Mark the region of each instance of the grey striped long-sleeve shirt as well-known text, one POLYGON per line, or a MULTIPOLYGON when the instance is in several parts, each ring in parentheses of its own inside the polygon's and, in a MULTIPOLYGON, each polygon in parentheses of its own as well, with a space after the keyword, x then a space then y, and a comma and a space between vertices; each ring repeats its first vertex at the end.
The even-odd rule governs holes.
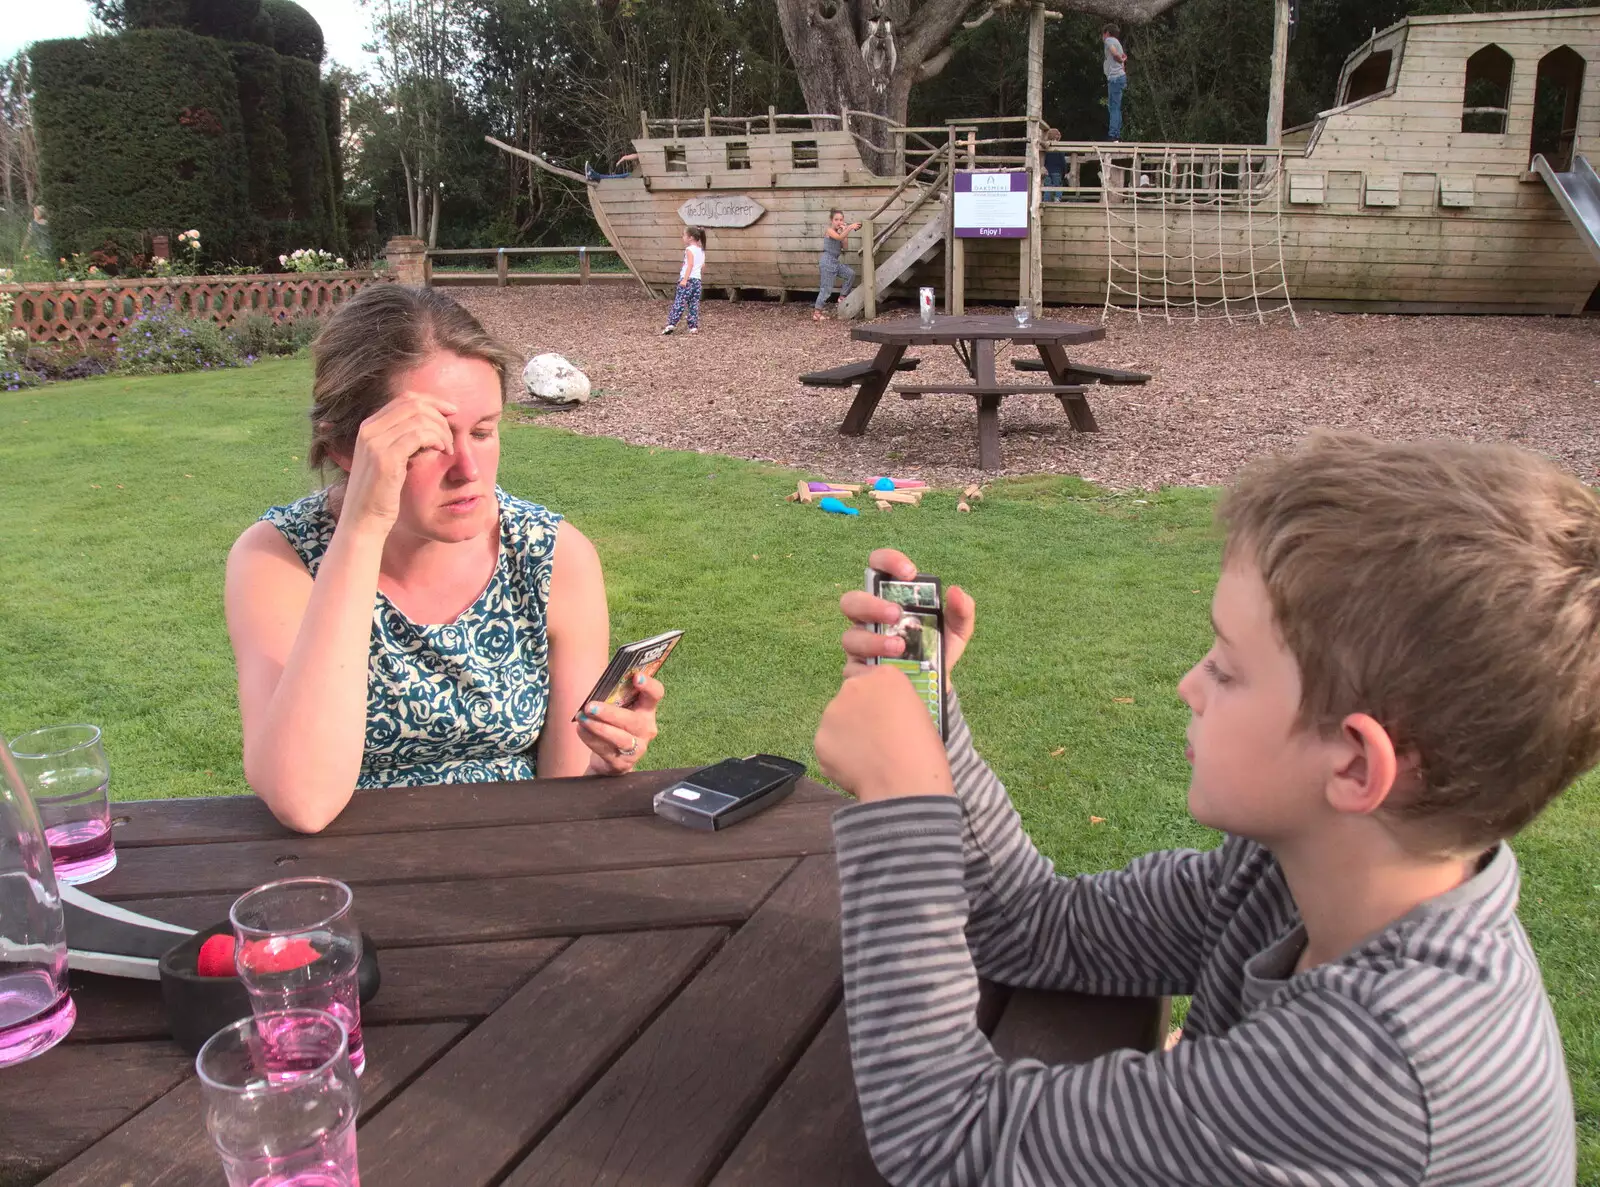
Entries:
POLYGON ((1510 848, 1498 845, 1468 883, 1416 909, 1336 962, 1291 975, 1305 935, 1278 864, 1261 845, 1233 837, 1214 850, 1157 852, 1110 873, 1061 878, 1026 836, 1002 786, 975 751, 967 725, 956 712, 949 749, 957 794, 844 807, 834 818, 842 897, 846 1003, 855 1076, 873 1159, 892 1184, 1093 1187, 1337 1185, 1341 1187, 1546 1187, 1574 1182, 1575 1120, 1561 1043, 1533 952, 1515 914, 1519 877, 1510 848), (979 974, 1005 984, 1115 995, 1193 994, 1182 1043, 1162 1053, 1115 1052, 1086 1064, 1061 1066, 999 1059, 973 1022, 979 974))

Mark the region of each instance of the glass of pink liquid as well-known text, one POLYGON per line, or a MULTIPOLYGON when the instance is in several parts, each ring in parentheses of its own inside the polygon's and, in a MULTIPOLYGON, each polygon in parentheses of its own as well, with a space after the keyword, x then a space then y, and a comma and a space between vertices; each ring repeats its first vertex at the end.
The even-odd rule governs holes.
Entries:
POLYGON ((235 965, 257 1016, 293 1008, 328 1012, 345 1027, 348 1037, 348 1059, 356 1076, 365 1070, 357 973, 362 954, 361 936, 351 911, 353 896, 347 884, 326 877, 300 877, 271 882, 247 892, 233 903, 230 914, 236 940, 235 965))
POLYGON ((229 1187, 359 1187, 356 1125, 360 1090, 348 1057, 347 1036, 342 1022, 327 1013, 308 1009, 263 1012, 236 1022, 211 1036, 195 1059, 205 1107, 207 1129, 221 1157, 229 1187))
POLYGON ((114 869, 117 863, 111 830, 109 800, 109 769, 99 728, 92 725, 64 725, 37 729, 13 739, 12 748, 17 766, 39 813, 58 882, 77 885, 97 879, 114 869))
POLYGON ((38 814, 4 739, 0 737, 0 1069, 40 1055, 60 1042, 75 1024, 75 1006, 69 994, 67 952, 60 894, 48 855, 38 814))

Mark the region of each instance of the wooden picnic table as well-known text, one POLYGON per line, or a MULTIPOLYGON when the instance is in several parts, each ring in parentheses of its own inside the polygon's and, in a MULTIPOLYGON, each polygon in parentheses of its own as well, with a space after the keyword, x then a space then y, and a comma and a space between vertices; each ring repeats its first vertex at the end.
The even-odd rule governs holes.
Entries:
MULTIPOLYGON (((849 1187, 882 1184, 867 1153, 850 1072, 841 990, 837 892, 830 823, 841 797, 807 780, 780 806, 720 833, 696 833, 653 817, 650 800, 676 773, 360 792, 324 834, 303 837, 283 829, 254 797, 116 803, 119 868, 86 889, 109 902, 198 929, 223 920, 237 893, 282 876, 335 875, 354 886, 356 918, 378 949, 383 987, 362 1011, 368 1064, 361 1084, 360 1171, 372 1187, 559 1184, 647 1187, 849 1187)), ((0 1184, 165 1187, 222 1184, 222 1170, 206 1134, 192 1058, 167 1037, 157 983, 72 973, 78 1023, 61 1047, 0 1073, 0 1184)), ((1003 1054, 1082 1060, 1122 1045, 1149 1049, 1163 1037, 1164 1002, 985 989, 979 1018, 1003 1054)))
POLYGON ((979 461, 984 471, 1001 469, 999 414, 1001 399, 1010 394, 1044 393, 1058 396, 1074 428, 1081 432, 1096 431, 1098 427, 1082 385, 1071 382, 1066 347, 1104 338, 1103 328, 1038 317, 1027 328, 1019 328, 1012 316, 938 316, 931 327, 924 327, 918 318, 898 319, 855 327, 850 334, 856 340, 880 344, 869 375, 862 381, 840 431, 851 436, 863 435, 905 352, 912 347, 951 345, 966 365, 972 384, 916 385, 902 389, 911 399, 926 394, 972 394, 977 405, 979 461), (1047 385, 1000 384, 995 374, 995 344, 1006 339, 1020 346, 1035 346, 1051 378, 1047 385))

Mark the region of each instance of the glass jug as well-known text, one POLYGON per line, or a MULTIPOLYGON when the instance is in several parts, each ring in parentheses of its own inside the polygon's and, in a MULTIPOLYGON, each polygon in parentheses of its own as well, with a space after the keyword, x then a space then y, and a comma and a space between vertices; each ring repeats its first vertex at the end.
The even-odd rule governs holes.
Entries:
POLYGON ((75 1019, 75 1007, 68 991, 67 947, 60 894, 38 816, 4 740, 0 736, 0 1068, 29 1059, 53 1047, 70 1031, 75 1019))

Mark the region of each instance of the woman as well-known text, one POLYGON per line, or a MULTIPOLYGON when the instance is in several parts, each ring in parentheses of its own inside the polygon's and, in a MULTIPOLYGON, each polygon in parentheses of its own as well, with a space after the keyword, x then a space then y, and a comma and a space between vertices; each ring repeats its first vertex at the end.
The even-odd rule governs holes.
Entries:
POLYGON ((286 507, 274 507, 241 535, 228 558, 226 616, 238 667, 245 777, 281 822, 303 832, 318 832, 339 814, 356 788, 621 773, 633 769, 654 736, 661 684, 643 680, 633 708, 581 704, 608 659, 609 625, 602 571, 593 544, 557 514, 499 491, 496 484, 504 387, 517 362, 461 306, 434 291, 377 284, 341 306, 316 341, 311 465, 337 467, 335 484, 286 507))

